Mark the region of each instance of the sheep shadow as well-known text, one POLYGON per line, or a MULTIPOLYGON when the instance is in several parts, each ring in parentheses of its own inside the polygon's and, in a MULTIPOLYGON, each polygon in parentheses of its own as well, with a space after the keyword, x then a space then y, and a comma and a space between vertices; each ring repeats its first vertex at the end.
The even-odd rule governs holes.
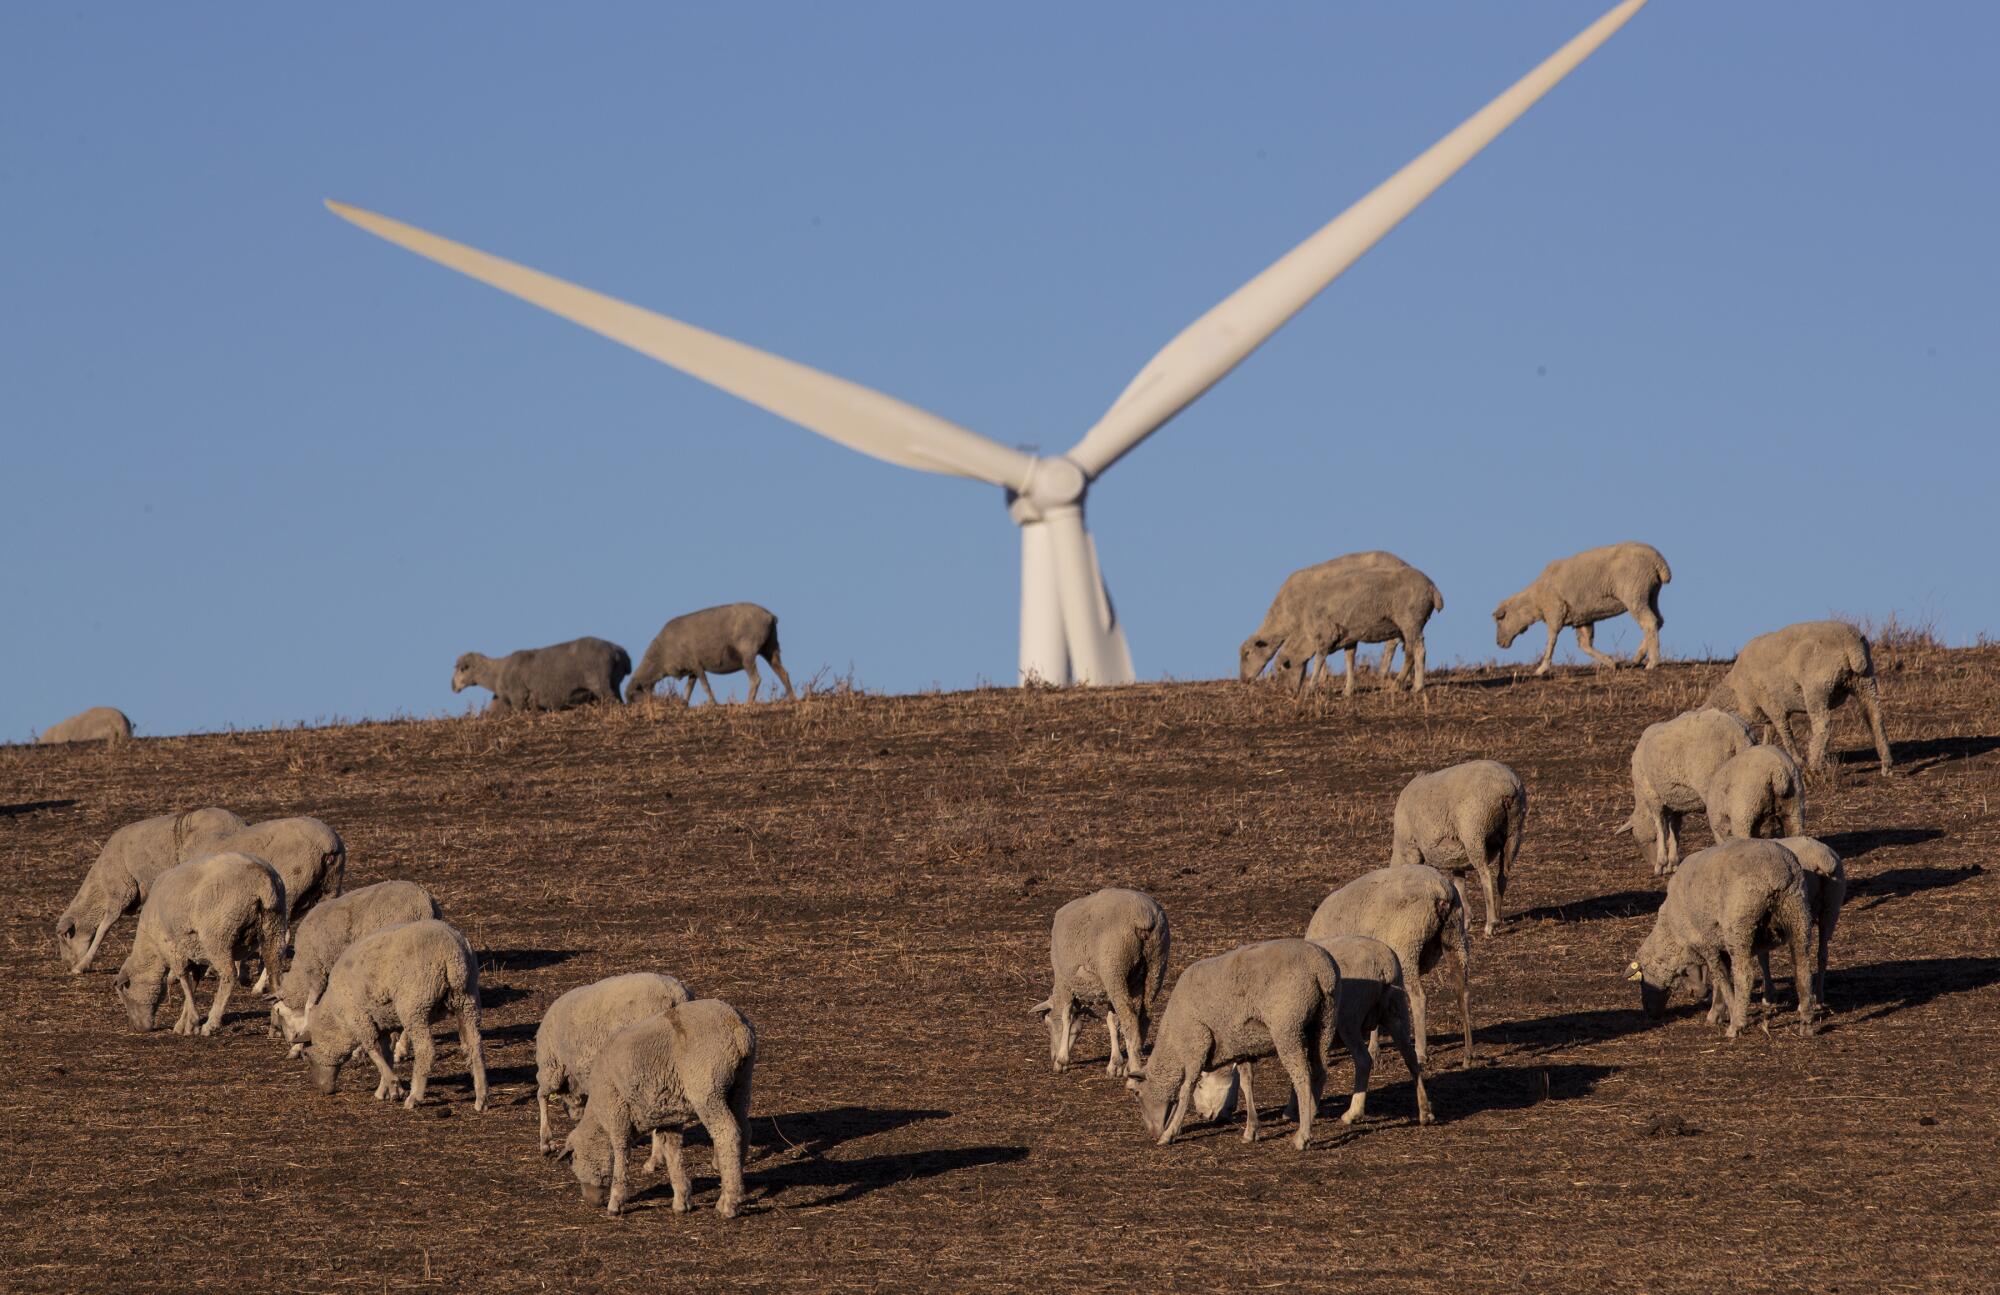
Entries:
POLYGON ((1479 1114, 1523 1110, 1548 1102, 1559 1102, 1588 1096, 1608 1077, 1618 1072, 1621 1067, 1584 1063, 1532 1064, 1438 1071, 1425 1077, 1438 1123, 1447 1124, 1479 1114))
POLYGON ((1818 838, 1848 861, 1863 857, 1880 848, 1915 845, 1941 839, 1947 834, 1940 828, 1902 828, 1898 827, 1827 834, 1818 838))
POLYGON ((531 971, 561 964, 580 956, 582 951, 545 949, 505 949, 485 951, 478 956, 482 972, 531 971))
MULTIPOLYGON (((2000 748, 2000 736, 1958 736, 1891 743, 1891 751, 1902 771, 1914 773, 1956 760, 1972 759, 2000 748)), ((1841 765, 1872 763, 1876 758, 1872 748, 1840 752, 1836 758, 1841 765)))
POLYGON ((0 805, 0 818, 15 818, 42 811, 71 808, 79 802, 74 799, 50 799, 6 805, 0 805))
MULTIPOLYGON (((529 991, 511 986, 482 984, 479 992, 481 1011, 495 1009, 530 997, 529 991)), ((481 1031, 490 1039, 494 1034, 481 1031)))
POLYGON ((1956 885, 1984 873, 1983 867, 1976 863, 1962 867, 1916 866, 1892 869, 1870 877, 1850 882, 1846 906, 1853 907, 1855 898, 1865 895, 1872 897, 1855 911, 1866 911, 1892 899, 1908 897, 1925 891, 1956 885))
POLYGON ((1019 1162, 1029 1155, 1028 1147, 1017 1145, 985 1145, 888 1154, 852 1159, 804 1159, 769 1167, 750 1178, 756 1201, 764 1205, 789 1192, 816 1189, 829 1189, 810 1200, 775 1207, 790 1210, 811 1210, 841 1204, 887 1187, 969 1169, 1019 1162))
POLYGON ((1572 902, 1539 906, 1512 915, 1510 921, 1521 922, 1552 920, 1558 922, 1575 922, 1628 918, 1651 915, 1658 909, 1663 891, 1648 889, 1622 891, 1572 902))
POLYGON ((753 1116, 750 1145, 773 1154, 788 1150, 809 1158, 820 1157, 836 1146, 924 1121, 950 1118, 952 1112, 941 1109, 877 1108, 851 1105, 775 1116, 753 1116))
POLYGON ((1948 957, 1927 959, 1908 959, 1845 967, 1831 966, 1827 976, 1827 1005, 1838 1014, 1873 1009, 1852 1020, 1837 1019, 1826 1027, 1829 1032, 1850 1024, 1863 1024, 1929 1003, 1942 996, 2000 985, 2000 957, 1948 957))
MULTIPOLYGON (((1633 1007, 1565 1012, 1493 1025, 1479 1031, 1476 1037, 1483 1043, 1511 1048, 1527 1055, 1544 1055, 1599 1044, 1644 1031, 1662 1023, 1648 1018, 1635 1001, 1633 1007)), ((1675 1007, 1669 1007, 1668 1020, 1677 1014, 1675 1007)), ((1680 1011, 1694 1010, 1683 1006, 1680 1011)))

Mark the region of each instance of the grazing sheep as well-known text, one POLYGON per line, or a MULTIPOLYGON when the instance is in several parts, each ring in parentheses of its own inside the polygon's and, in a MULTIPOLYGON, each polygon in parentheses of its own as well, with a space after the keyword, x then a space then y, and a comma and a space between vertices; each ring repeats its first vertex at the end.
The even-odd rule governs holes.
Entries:
POLYGON ((1469 1007, 1469 951, 1464 895, 1452 879, 1431 866, 1404 863, 1373 870, 1326 895, 1314 913, 1304 934, 1311 941, 1346 935, 1365 935, 1381 941, 1394 950, 1404 971, 1406 991, 1411 1002, 1417 1059, 1428 1065, 1427 1003, 1422 979, 1447 952, 1455 962, 1464 1044, 1464 1064, 1470 1065, 1474 1055, 1473 1027, 1469 1007))
POLYGON ((336 1092, 339 1067, 359 1053, 366 1053, 378 1070, 377 1100, 394 1100, 404 1094, 385 1051, 388 1032, 400 1029, 411 1044, 414 1060, 406 1110, 423 1102, 435 1053, 432 1024, 448 1015, 454 1019, 473 1082, 476 1112, 487 1109, 487 1082, 480 1031, 480 1002, 477 960, 462 934, 445 922, 433 919, 407 923, 374 932, 352 943, 332 966, 324 993, 308 1015, 304 1036, 314 1084, 324 1095, 336 1092))
POLYGON ((261 822, 229 831, 215 831, 189 838, 182 851, 187 860, 231 850, 261 857, 278 870, 287 887, 289 920, 295 925, 323 899, 339 895, 343 884, 347 855, 343 841, 334 829, 314 817, 298 816, 261 822))
MULTIPOLYGON (((567 991, 548 1008, 536 1030, 535 1041, 540 1148, 545 1154, 557 1151, 560 1145, 552 1139, 548 1108, 551 1095, 560 1096, 572 1121, 578 1120, 583 1101, 589 1095, 591 1069, 602 1049, 623 1027, 689 1001, 691 996, 684 983, 671 976, 647 971, 613 976, 567 991)), ((647 1168, 663 1158, 663 1135, 655 1131, 654 1159, 647 1168)))
POLYGON ((493 692, 493 710, 553 711, 597 701, 618 704, 620 684, 631 671, 630 657, 622 647, 599 638, 585 637, 545 647, 520 650, 497 659, 472 651, 457 658, 451 687, 455 694, 468 686, 479 686, 493 692))
POLYGON ((1138 1095, 1142 1122, 1160 1146, 1174 1140, 1191 1108, 1193 1093, 1206 1071, 1237 1065, 1247 1117, 1246 1141, 1256 1137, 1256 1113, 1247 1063, 1275 1054, 1292 1080, 1300 1127, 1293 1145, 1302 1151, 1308 1143, 1336 1023, 1340 974, 1330 954, 1306 940, 1280 939, 1246 945, 1189 966, 1178 978, 1162 1015, 1159 1035, 1143 1075, 1128 1078, 1128 1087, 1138 1095))
POLYGON ((1439 864, 1454 861, 1476 868, 1483 887, 1486 910, 1484 933, 1494 935, 1511 865, 1517 861, 1527 806, 1524 784, 1510 767, 1493 760, 1475 760, 1413 778, 1399 794, 1395 809, 1391 864, 1439 864))
POLYGON ((1444 607, 1442 597, 1430 579, 1414 568, 1379 568, 1355 570, 1329 577, 1314 587, 1317 597, 1297 610, 1285 626, 1274 658, 1273 677, 1289 680, 1295 696, 1303 687, 1310 662, 1338 650, 1346 653, 1345 695, 1352 695, 1355 682, 1355 653, 1360 644, 1400 639, 1406 648, 1412 691, 1422 692, 1425 681, 1425 642, 1422 634, 1430 616, 1444 607))
POLYGON ((203 837, 242 828, 244 821, 226 809, 210 807, 176 815, 156 816, 118 829, 108 838, 72 900, 55 924, 60 952, 74 974, 81 974, 92 962, 106 933, 121 917, 138 909, 158 875, 184 860, 180 848, 190 837, 203 837))
POLYGON ((755 1030, 742 1014, 722 1000, 703 999, 676 1006, 623 1028, 597 1055, 584 1117, 567 1138, 563 1156, 570 1159, 585 1203, 619 1214, 627 1197, 627 1151, 632 1138, 659 1131, 676 1213, 690 1210, 690 1181, 682 1159, 682 1132, 688 1121, 699 1120, 710 1136, 722 1187, 716 1210, 724 1218, 735 1218, 744 1197, 742 1166, 749 1133, 749 1107, 757 1043, 755 1030))
MULTIPOLYGON (((1815 1001, 1823 1007, 1829 947, 1847 891, 1844 861, 1838 853, 1819 839, 1801 835, 1779 838, 1778 843, 1790 851, 1801 866, 1803 890, 1808 919, 1816 930, 1817 950, 1813 987, 1815 1001)), ((1772 981, 1767 950, 1759 953, 1766 998, 1770 997, 1772 981)))
POLYGON ((1724 763, 1711 778, 1704 796, 1707 819, 1717 840, 1802 835, 1803 777, 1796 761, 1779 748, 1757 745, 1724 763))
POLYGON ((363 887, 323 901, 293 927, 293 954, 271 1012, 272 1024, 288 1042, 303 1037, 311 1011, 325 991, 329 975, 340 956, 353 942, 387 927, 441 917, 439 907, 426 888, 411 881, 390 880, 363 887))
MULTIPOLYGON (((1239 678, 1247 683, 1257 678, 1275 655, 1286 627, 1296 619, 1299 611, 1317 598, 1316 586, 1328 577, 1356 570, 1407 568, 1408 564, 1394 554, 1378 550, 1344 555, 1291 573, 1281 585, 1257 630, 1239 648, 1239 678)), ((1388 674, 1400 639, 1392 639, 1384 649, 1380 673, 1388 674)), ((1322 656, 1319 667, 1323 673, 1327 664, 1322 656)), ((1405 651, 1405 671, 1409 667, 1405 651)))
POLYGON ((1748 728, 1734 716, 1715 710, 1697 710, 1646 727, 1635 747, 1630 764, 1634 809, 1619 831, 1629 831, 1642 847, 1650 846, 1654 875, 1671 874, 1680 861, 1680 828, 1684 814, 1706 810, 1706 791, 1716 772, 1727 762, 1753 748, 1755 741, 1748 728))
POLYGON ((651 642, 627 686, 628 702, 650 693, 659 680, 670 678, 686 680, 686 692, 682 700, 690 702, 697 679, 712 703, 716 700, 708 678, 710 672, 726 674, 742 670, 748 674, 748 700, 755 701, 761 683, 756 662, 761 655, 782 681, 788 699, 796 696, 781 661, 775 614, 756 604, 743 602, 709 608, 670 619, 651 642))
POLYGON ((1883 775, 1892 773, 1892 756, 1881 718, 1879 695, 1867 639, 1850 624, 1830 620, 1799 623, 1754 638, 1743 646, 1727 675, 1714 688, 1704 705, 1733 714, 1749 724, 1769 725, 1782 748, 1796 760, 1801 759, 1791 727, 1791 716, 1805 714, 1810 724, 1809 755, 1803 762, 1815 771, 1825 768, 1831 711, 1853 696, 1859 700, 1868 722, 1883 775))
POLYGON ((1808 919, 1800 863, 1784 845, 1768 840, 1730 840, 1690 856, 1670 880, 1654 926, 1629 969, 1628 979, 1641 983, 1642 1008, 1655 1019, 1663 1015, 1674 984, 1683 981, 1713 990, 1709 1022, 1720 1022, 1726 1006, 1729 1019, 1724 1035, 1733 1039, 1746 1023, 1753 953, 1784 941, 1792 951, 1802 1034, 1811 1034, 1814 999, 1807 950, 1808 919))
POLYGON ((1149 1022, 1149 1002, 1164 986, 1172 936, 1166 913, 1152 897, 1131 889, 1107 888, 1065 904, 1056 912, 1051 929, 1051 960, 1055 982, 1049 997, 1032 1009, 1046 1021, 1053 1069, 1060 1074, 1068 1065, 1085 1017, 1103 1012, 1109 1037, 1108 1075, 1115 1076, 1137 1071, 1149 1022))
POLYGON ((1579 649, 1598 663, 1615 666, 1617 660, 1594 649, 1593 624, 1629 611, 1642 628, 1642 643, 1632 660, 1644 659, 1647 670, 1657 666, 1660 655, 1658 634, 1663 622, 1658 603, 1659 588, 1672 579, 1670 569, 1658 550, 1642 543, 1625 542, 1588 550, 1550 563, 1529 586, 1502 602, 1494 611, 1497 645, 1504 650, 1530 625, 1540 622, 1547 628, 1547 641, 1535 674, 1548 673, 1561 629, 1574 628, 1579 649))
POLYGON ((115 744, 130 739, 133 731, 131 721, 123 712, 111 707, 92 707, 45 730, 38 738, 39 744, 61 744, 91 741, 103 741, 115 744))
POLYGON ((198 1032, 193 969, 205 966, 217 972, 218 984, 208 1016, 198 1033, 211 1036, 220 1025, 234 985, 236 959, 254 950, 270 966, 279 966, 286 925, 286 899, 281 877, 262 859, 233 851, 170 867, 155 879, 140 913, 134 943, 117 976, 116 987, 133 1030, 153 1030, 169 979, 180 987, 184 1001, 173 1031, 182 1034, 198 1032))

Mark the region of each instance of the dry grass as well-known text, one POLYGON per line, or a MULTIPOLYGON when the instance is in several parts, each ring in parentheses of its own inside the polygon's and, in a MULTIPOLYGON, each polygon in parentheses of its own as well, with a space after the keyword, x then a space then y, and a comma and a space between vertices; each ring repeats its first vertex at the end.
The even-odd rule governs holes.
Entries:
POLYGON ((0 748, 4 876, 0 1128, 14 1154, 0 1197, 7 1289, 529 1290, 633 1287, 1127 1289, 1366 1283, 1408 1289, 1970 1289, 1989 1282, 2000 1229, 2000 951, 1991 860, 2000 837, 2000 650, 1912 650, 1884 699, 1904 777, 1878 779, 1852 714, 1836 715, 1835 744, 1849 759, 1809 793, 1809 822, 1848 854, 1854 882, 1818 1039, 1755 1031, 1727 1045, 1689 1013, 1647 1029, 1619 975, 1658 900, 1633 847, 1607 830, 1625 815, 1627 753, 1644 725, 1698 701, 1721 668, 1441 672, 1421 699, 1374 690, 1292 704, 1266 689, 1218 683, 884 697, 821 680, 797 704, 616 710, 137 741, 119 750, 0 748), (1206 1130, 1166 1150, 1146 1145, 1126 1096, 1089 1067, 1055 1077, 1030 1006, 1046 992, 1046 922, 1062 900, 1112 881, 1148 888, 1174 916, 1177 967, 1243 940, 1298 931, 1324 891, 1385 857, 1394 793, 1416 771, 1481 754, 1512 763, 1530 787, 1529 834, 1501 936, 1476 944, 1474 1004, 1483 1063, 1460 1071, 1450 1006, 1435 1013, 1437 1128, 1412 1126, 1408 1083, 1385 1056, 1367 1124, 1326 1132, 1307 1153, 1206 1130), (442 1046, 440 1100, 418 1115, 371 1102, 364 1088, 321 1099, 246 1012, 213 1041, 127 1033, 109 989, 129 923, 90 976, 67 978, 54 961, 50 924, 103 836, 142 814, 206 802, 255 817, 314 812, 342 829, 355 884, 398 875, 425 881, 482 952, 496 1109, 475 1116, 454 1049, 442 1046), (742 1006, 761 1029, 749 1214, 718 1221, 713 1174, 697 1173, 698 1213, 674 1217, 653 1183, 621 1221, 584 1209, 564 1172, 534 1154, 531 1031, 545 1004, 575 983, 649 965, 742 1006))

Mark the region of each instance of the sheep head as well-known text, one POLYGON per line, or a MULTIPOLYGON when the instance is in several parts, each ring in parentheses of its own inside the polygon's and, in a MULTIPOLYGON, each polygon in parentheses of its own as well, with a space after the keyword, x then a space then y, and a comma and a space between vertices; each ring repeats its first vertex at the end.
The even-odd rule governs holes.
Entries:
POLYGON ((1245 640, 1239 650, 1239 680, 1246 682, 1254 681, 1264 670, 1278 650, 1281 640, 1274 635, 1260 632, 1245 640))
POLYGON ((1493 613, 1496 629, 1496 644, 1503 649, 1508 648, 1519 635, 1540 618, 1523 594, 1516 594, 1500 604, 1493 613))
POLYGON ((154 1029, 158 1007, 165 995, 164 968, 139 967, 132 958, 128 958, 116 977, 115 988, 133 1029, 142 1032, 154 1029))

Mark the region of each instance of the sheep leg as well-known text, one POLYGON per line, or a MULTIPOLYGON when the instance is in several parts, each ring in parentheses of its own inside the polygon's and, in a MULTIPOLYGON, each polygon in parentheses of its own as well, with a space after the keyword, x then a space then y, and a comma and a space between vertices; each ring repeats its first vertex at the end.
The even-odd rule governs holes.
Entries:
POLYGON ((465 1056, 474 1091, 474 1111, 483 1113, 488 1107, 488 1086, 480 1027, 479 1005, 468 995, 458 1008, 458 1034, 461 1050, 465 1056))
POLYGON ((1548 632, 1543 653, 1534 672, 1538 676, 1547 674, 1552 667, 1552 660, 1561 628, 1560 621, 1552 618, 1543 621, 1548 632))
POLYGON ((538 1143, 543 1154, 548 1154, 556 1149, 552 1142, 552 1129, 549 1111, 549 1089, 538 1081, 536 1095, 538 1114, 538 1143))
POLYGON ((375 1032, 364 1045, 369 1057, 378 1070, 378 1085, 374 1094, 376 1100, 394 1101, 403 1096, 403 1091, 384 1049, 384 1038, 380 1032, 375 1032))
MULTIPOLYGON (((1429 1125, 1434 1121, 1423 1073, 1423 1067, 1413 1043, 1408 995, 1406 991, 1392 985, 1386 991, 1384 1016, 1393 1041, 1411 1076, 1415 1091, 1419 1125, 1429 1125)), ((1369 1060, 1373 1061, 1374 1036, 1371 1031, 1369 1060)), ((1357 1076, 1357 1087, 1362 1082, 1357 1076)))
POLYGON ((435 1061, 435 1042, 432 1032, 432 1022, 425 1017, 406 1025, 405 1037, 412 1040, 413 1057, 410 1090, 404 1105, 406 1109, 414 1109, 421 1104, 427 1091, 429 1073, 435 1061))
MULTIPOLYGON (((706 671, 698 672, 698 677, 705 694, 710 704, 718 704, 706 671)), ((690 687, 690 698, 692 689, 690 687)))
POLYGON ((655 1130, 656 1147, 655 1156, 664 1166, 672 1187, 672 1208, 675 1212, 686 1213, 692 1210, 690 1177, 685 1166, 682 1130, 655 1130))
POLYGON ((1782 900, 1785 932, 1792 956, 1794 985, 1798 1000, 1799 1029, 1802 1035, 1810 1036, 1815 1030, 1816 1006, 1814 984, 1815 980, 1809 955, 1807 917, 1801 897, 1796 892, 1782 900))
MULTIPOLYGON (((1274 1045, 1279 1059, 1291 1080, 1298 1107, 1299 1129, 1293 1141, 1296 1150, 1304 1150, 1309 1143, 1323 1075, 1323 1064, 1315 1064, 1317 1048, 1289 1034, 1281 1036, 1274 1032, 1274 1045)), ((1327 1002, 1322 1010, 1334 1010, 1333 1003, 1327 1002)))
POLYGON ((1658 587, 1654 586, 1647 594, 1645 599, 1631 612, 1642 628, 1642 643, 1632 658, 1635 662, 1643 659, 1647 670, 1655 669, 1660 660, 1659 633, 1664 621, 1657 608, 1658 587))
POLYGON ((1344 651, 1344 673, 1343 696, 1351 698, 1355 689, 1355 680, 1358 649, 1357 645, 1349 645, 1344 651))
POLYGON ((1851 691, 1858 700, 1864 711, 1878 757, 1880 772, 1885 775, 1891 774, 1893 765, 1892 753, 1882 722, 1879 701, 1879 692, 1873 676, 1864 676, 1851 691))
POLYGON ((1413 680, 1411 690, 1417 693, 1424 691, 1427 650, 1424 634, 1420 629, 1412 635, 1405 636, 1405 669, 1413 680))
POLYGON ((1114 1010, 1107 1010, 1104 1018, 1107 1031, 1108 1051, 1106 1074, 1111 1077, 1117 1077, 1123 1074, 1122 1062, 1124 1057, 1121 1047, 1121 1035, 1118 1016, 1114 1010))
POLYGON ((609 1130, 613 1162, 611 1181, 606 1211, 615 1216, 621 1213, 627 1197, 628 1147, 631 1131, 628 1120, 618 1120, 616 1130, 609 1130))
MULTIPOLYGON (((1189 1067, 1178 1092, 1173 1117, 1157 1139, 1157 1145, 1165 1146, 1178 1136, 1192 1102, 1193 1092, 1202 1072, 1200 1066, 1189 1067)), ((1213 1049, 1212 1038, 1203 1053, 1213 1049)))
MULTIPOLYGON (((1477 870, 1482 886, 1486 911, 1483 932, 1489 938, 1496 933, 1499 914, 1499 899, 1496 887, 1496 871, 1502 866, 1506 844, 1504 835, 1496 848, 1490 840, 1481 841, 1480 852, 1475 856, 1469 848, 1466 852, 1477 870)), ((1479 839, 1476 829, 1470 836, 1461 831, 1461 840, 1467 842, 1479 839)))
POLYGON ((757 658, 754 653, 743 654, 744 668, 748 681, 747 702, 755 702, 761 684, 761 680, 756 664, 757 658))
MULTIPOLYGON (((735 1218, 745 1197, 743 1172, 745 1125, 738 1120, 732 1094, 715 1094, 697 1112, 710 1135, 714 1162, 723 1183, 716 1209, 723 1218, 735 1218)), ((747 1090, 742 1103, 747 1109, 747 1090)))
POLYGON ((1730 933, 1730 941, 1727 949, 1729 1009, 1729 1023, 1725 1033, 1726 1038, 1734 1039, 1747 1024, 1752 960, 1750 936, 1748 932, 1739 931, 1730 933))
POLYGON ((1589 622, 1576 626, 1575 633, 1579 648, 1589 657, 1601 665, 1615 669, 1617 662, 1615 658, 1600 652, 1594 647, 1594 625, 1589 622))
POLYGON ((774 645, 763 657, 778 676, 784 688, 788 700, 796 700, 796 695, 788 674, 782 664, 778 649, 774 645))
POLYGON ((104 937, 116 919, 117 914, 108 910, 100 920, 84 952, 71 969, 72 974, 79 975, 87 968, 94 958, 104 937))
MULTIPOLYGON (((1400 640, 1391 638, 1386 644, 1383 651, 1378 673, 1386 677, 1391 674, 1400 640)), ((1405 652, 1404 671, 1397 674, 1399 679, 1407 672, 1408 664, 1407 652, 1405 652)))
POLYGON ((1810 730, 1807 762, 1807 767, 1815 771, 1824 770, 1827 760, 1827 748, 1830 736, 1830 710, 1823 699, 1807 696, 1805 703, 1810 730))
MULTIPOLYGON (((1421 971, 1409 976, 1406 990, 1409 1000, 1415 1051, 1419 1060, 1427 1063, 1428 1049, 1427 1010, 1427 998, 1421 971)), ((1406 961, 1405 966, 1415 967, 1415 959, 1406 961)), ((1375 1040, 1371 1037, 1371 1054, 1375 1049, 1375 1040)))
POLYGON ((1349 1107, 1341 1117, 1342 1123, 1351 1125, 1364 1117, 1368 1087, 1373 1065, 1373 1058, 1368 1042, 1361 1037, 1358 1029, 1342 1029, 1339 1034, 1353 1064, 1353 1082, 1349 1107))
POLYGON ((685 679, 685 691, 682 698, 684 705, 691 705, 693 692, 696 685, 695 677, 691 675, 685 679))
POLYGON ((180 988, 182 996, 182 1006, 174 1027, 174 1032, 180 1034, 191 1034, 195 1032, 199 1018, 195 1003, 196 986, 194 978, 189 969, 184 965, 177 970, 170 970, 170 974, 180 988))
MULTIPOLYGON (((1447 947, 1453 958, 1463 1031, 1464 1053, 1462 1065, 1469 1068, 1474 1063, 1474 1046, 1473 1027, 1469 1006, 1469 952, 1466 946, 1462 920, 1455 933, 1456 941, 1447 947)), ((1461 892, 1461 909, 1463 904, 1461 892)))
POLYGON ((1257 1141, 1260 1125, 1258 1110, 1252 1087, 1252 1065, 1248 1063, 1236 1063, 1235 1069, 1245 1116, 1244 1142, 1257 1141))

